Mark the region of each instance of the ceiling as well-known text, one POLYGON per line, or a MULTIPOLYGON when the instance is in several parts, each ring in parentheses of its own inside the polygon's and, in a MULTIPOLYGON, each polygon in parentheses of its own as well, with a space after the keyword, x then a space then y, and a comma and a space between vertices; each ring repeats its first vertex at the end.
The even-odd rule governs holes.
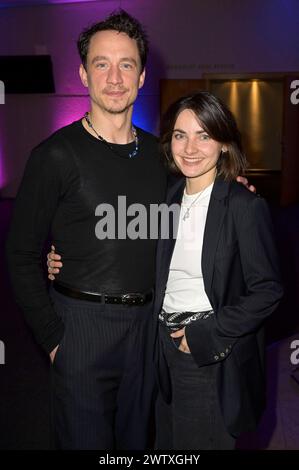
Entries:
POLYGON ((65 3, 79 3, 94 2, 98 1, 99 2, 108 1, 106 0, 0 0, 0 8, 7 7, 25 6, 38 5, 62 4, 65 3))

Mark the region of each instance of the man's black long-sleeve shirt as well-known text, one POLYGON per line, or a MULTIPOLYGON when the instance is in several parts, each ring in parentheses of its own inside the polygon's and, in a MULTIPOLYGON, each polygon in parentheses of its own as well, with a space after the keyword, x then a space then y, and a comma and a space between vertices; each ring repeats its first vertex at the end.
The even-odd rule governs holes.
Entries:
POLYGON ((149 210, 150 204, 160 204, 164 200, 166 188, 166 173, 158 154, 157 139, 138 128, 139 150, 137 157, 128 158, 128 153, 135 149, 135 144, 112 145, 114 152, 105 144, 87 132, 80 121, 75 122, 61 129, 33 150, 28 161, 16 200, 13 219, 7 243, 7 253, 9 269, 17 301, 24 311, 26 320, 32 329, 38 343, 48 352, 52 351, 63 335, 63 324, 55 312, 43 276, 41 254, 44 243, 49 233, 58 253, 62 256, 63 266, 57 280, 64 284, 81 290, 102 293, 147 292, 154 284, 156 239, 99 239, 96 235, 96 225, 100 218, 96 216, 96 207, 104 203, 112 205, 115 209, 117 225, 118 196, 126 196, 126 206, 137 203, 141 204, 149 210))

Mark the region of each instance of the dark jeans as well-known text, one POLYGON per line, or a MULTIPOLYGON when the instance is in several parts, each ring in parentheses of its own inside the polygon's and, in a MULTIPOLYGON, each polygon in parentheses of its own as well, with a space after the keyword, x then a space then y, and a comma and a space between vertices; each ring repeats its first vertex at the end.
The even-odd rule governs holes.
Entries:
POLYGON ((191 354, 181 352, 178 348, 180 340, 171 338, 168 330, 164 325, 160 325, 159 330, 161 345, 163 347, 170 373, 172 389, 172 402, 166 405, 160 393, 156 405, 156 449, 189 450, 212 450, 233 449, 236 441, 225 429, 216 390, 216 375, 219 364, 199 368, 195 362, 191 354))
POLYGON ((103 304, 73 299, 60 294, 53 290, 51 294, 57 314, 61 316, 65 325, 65 333, 59 347, 51 369, 52 385, 52 408, 54 439, 54 447, 60 449, 123 449, 127 450, 148 448, 149 419, 153 411, 153 399, 154 373, 152 363, 152 303, 139 307, 103 304))

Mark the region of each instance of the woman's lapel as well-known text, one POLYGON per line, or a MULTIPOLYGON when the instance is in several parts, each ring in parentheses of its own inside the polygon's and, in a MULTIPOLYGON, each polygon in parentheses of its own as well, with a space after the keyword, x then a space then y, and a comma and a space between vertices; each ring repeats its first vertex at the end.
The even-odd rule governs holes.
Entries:
POLYGON ((159 272, 159 281, 166 285, 168 277, 169 268, 175 244, 178 229, 180 210, 185 184, 185 178, 182 178, 177 182, 169 189, 166 202, 167 206, 175 205, 176 209, 174 212, 173 223, 169 223, 169 237, 160 239, 159 242, 160 246, 158 252, 159 259, 157 261, 160 267, 159 272))
POLYGON ((230 183, 218 177, 215 181, 210 200, 204 233, 202 252, 202 268, 205 290, 209 298, 212 284, 214 269, 215 255, 221 230, 227 209, 227 199, 230 183))

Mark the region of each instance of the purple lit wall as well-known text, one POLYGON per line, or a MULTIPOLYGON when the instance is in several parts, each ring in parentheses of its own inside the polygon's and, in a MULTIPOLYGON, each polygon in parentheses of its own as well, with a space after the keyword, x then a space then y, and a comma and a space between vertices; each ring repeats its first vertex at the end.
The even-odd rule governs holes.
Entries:
POLYGON ((5 167, 4 152, 0 146, 0 188, 1 188, 5 187, 6 183, 6 174, 5 167))
POLYGON ((6 184, 6 173, 5 168, 4 147, 4 128, 3 115, 1 112, 1 106, 3 109, 4 104, 0 105, 0 127, 1 131, 0 136, 0 192, 2 187, 3 188, 4 188, 6 184))
MULTIPOLYGON (((136 124, 152 132, 157 132, 159 109, 159 79, 164 78, 200 78, 203 73, 227 73, 299 71, 299 0, 243 0, 124 0, 118 1, 110 0, 66 2, 55 0, 23 0, 0 0, 0 55, 48 54, 52 57, 56 90, 56 95, 7 95, 5 105, 0 105, 0 194, 4 197, 14 197, 31 148, 58 128, 80 117, 88 107, 88 101, 78 76, 79 60, 76 49, 76 38, 83 27, 103 18, 114 9, 122 7, 142 21, 148 31, 151 45, 151 51, 148 62, 146 84, 141 91, 135 107, 134 119, 136 124)), ((20 81, 25 71, 20 70, 20 81)))

